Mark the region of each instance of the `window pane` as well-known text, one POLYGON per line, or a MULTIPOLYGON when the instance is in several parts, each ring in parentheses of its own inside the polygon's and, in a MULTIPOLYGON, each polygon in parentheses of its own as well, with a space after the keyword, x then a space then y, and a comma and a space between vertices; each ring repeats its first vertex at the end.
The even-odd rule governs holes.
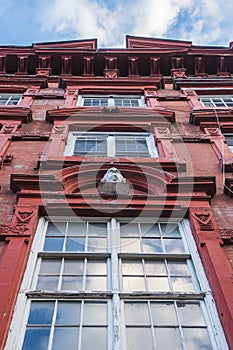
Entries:
POLYGON ((58 289, 58 286, 59 276, 39 276, 37 284, 37 290, 53 290, 53 291, 58 289))
POLYGON ((146 260, 145 264, 146 274, 149 275, 165 275, 167 274, 166 271, 165 263, 162 261, 155 261, 157 260, 152 261, 146 260))
POLYGON ((130 239, 124 239, 126 238, 122 239, 121 240, 121 251, 124 252, 139 252, 141 251, 140 247, 140 243, 139 239, 134 238, 130 239))
POLYGON ((40 271, 40 275, 45 274, 43 275, 47 275, 56 274, 56 275, 60 273, 61 263, 61 259, 43 259, 41 263, 40 271))
POLYGON ((80 328, 74 327, 64 327, 60 328, 55 328, 54 332, 54 336, 52 349, 55 350, 65 350, 63 349, 72 350, 76 350, 78 349, 79 329, 80 328))
POLYGON ((86 302, 84 305, 84 313, 83 324, 86 325, 106 325, 107 323, 107 304, 105 303, 90 303, 86 302))
POLYGON ((36 328, 30 329, 30 328, 26 330, 26 332, 22 350, 43 350, 47 349, 48 345, 50 330, 50 328, 36 328))
POLYGON ((173 289, 176 292, 194 292, 195 290, 194 286, 190 277, 174 277, 176 278, 171 278, 173 289))
POLYGON ((123 277, 123 287, 125 291, 144 291, 146 290, 145 285, 144 277, 136 276, 138 277, 123 277))
POLYGON ((84 264, 83 260, 79 259, 65 259, 63 274, 79 275, 83 275, 84 269, 84 264))
POLYGON ((148 223, 150 224, 141 224, 141 230, 142 234, 145 238, 146 235, 146 237, 151 236, 151 237, 160 236, 160 233, 158 225, 156 224, 148 223))
POLYGON ((62 280, 61 290, 69 290, 78 291, 83 290, 83 276, 75 276, 71 277, 63 277, 62 280))
POLYGON ((48 225, 46 236, 63 236, 65 234, 66 228, 66 223, 64 222, 52 222, 54 223, 49 222, 48 225))
POLYGON ((161 239, 147 239, 143 238, 142 243, 143 241, 143 251, 147 253, 159 253, 163 252, 162 244, 161 239))
POLYGON ((184 253, 184 249, 183 244, 181 239, 165 239, 163 240, 165 247, 165 251, 169 253, 184 253))
POLYGON ((71 236, 71 235, 78 236, 85 236, 86 232, 86 225, 87 227, 86 223, 69 223, 68 228, 68 235, 71 236))
POLYGON ((51 238, 49 237, 45 239, 44 249, 42 250, 47 251, 61 251, 63 250, 63 246, 64 238, 51 238))
POLYGON ((134 223, 121 223, 120 228, 121 232, 121 236, 137 236, 139 235, 139 231, 138 224, 134 223))
POLYGON ((32 301, 31 304, 30 313, 29 315, 28 324, 51 324, 53 315, 54 306, 54 302, 48 302, 32 301))
POLYGON ((58 304, 58 308, 56 320, 56 324, 73 325, 79 325, 80 323, 81 303, 82 302, 63 302, 59 301, 58 304))
POLYGON ((152 303, 151 304, 151 312, 154 325, 162 326, 173 325, 178 325, 176 315, 175 308, 173 303, 166 303, 154 302, 152 303))
POLYGON ((75 238, 67 237, 65 249, 67 251, 74 251, 81 252, 85 250, 85 238, 75 238))
POLYGON ((127 328, 126 330, 126 334, 127 350, 140 350, 144 349, 148 350, 152 350, 154 349, 152 341, 152 337, 150 328, 141 328, 136 327, 132 328, 127 328))
POLYGON ((181 324, 187 326, 204 326, 205 324, 205 322, 202 313, 201 308, 199 303, 189 304, 177 303, 178 311, 181 324), (192 315, 192 317, 189 316, 192 315))
POLYGON ((88 235, 97 236, 104 236, 104 238, 107 234, 107 223, 95 223, 93 222, 88 225, 88 235))
POLYGON ((210 342, 210 340, 208 334, 207 329, 195 328, 185 328, 184 327, 183 332, 186 348, 189 350, 201 350, 199 349, 206 350, 212 350, 213 348, 210 342))
POLYGON ((88 276, 86 278, 86 286, 85 290, 92 291, 102 291, 106 290, 106 277, 88 276))
POLYGON ((135 262, 134 260, 130 261, 128 261, 124 260, 122 264, 122 274, 125 275, 143 275, 143 271, 142 262, 135 262))
POLYGON ((164 292, 168 292, 170 290, 168 282, 168 279, 164 277, 147 277, 147 281, 148 289, 149 291, 164 292))
POLYGON ((88 241, 87 250, 91 252, 100 251, 105 252, 106 250, 106 239, 104 238, 88 238, 88 241))
POLYGON ((154 331, 155 331, 155 335, 156 349, 160 350, 159 349, 163 350, 172 348, 172 350, 181 350, 182 348, 181 340, 180 335, 179 328, 155 328, 154 331))
POLYGON ((136 303, 130 302, 125 302, 124 306, 125 310, 125 315, 126 325, 150 325, 150 322, 148 304, 145 302, 134 302, 136 303))
POLYGON ((162 230, 162 235, 165 236, 174 237, 178 237, 180 236, 179 227, 178 228, 177 224, 160 224, 160 226, 162 230))
POLYGON ((168 269, 171 276, 175 275, 178 276, 189 276, 190 274, 187 263, 186 262, 178 261, 168 261, 168 269))
POLYGON ((107 330, 106 328, 94 327, 83 327, 82 335, 82 339, 81 350, 91 350, 95 349, 102 350, 106 350, 107 348, 107 330))
POLYGON ((87 266, 87 270, 86 274, 89 275, 106 275, 106 263, 105 261, 97 260, 88 260, 87 266))

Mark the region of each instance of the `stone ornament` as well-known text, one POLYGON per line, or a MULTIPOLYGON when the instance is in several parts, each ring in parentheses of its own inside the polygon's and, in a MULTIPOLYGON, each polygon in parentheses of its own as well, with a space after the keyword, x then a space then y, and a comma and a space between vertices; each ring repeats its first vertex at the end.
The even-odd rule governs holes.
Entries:
POLYGON ((101 183, 126 183, 126 180, 121 173, 116 167, 113 167, 109 169, 101 180, 101 183))

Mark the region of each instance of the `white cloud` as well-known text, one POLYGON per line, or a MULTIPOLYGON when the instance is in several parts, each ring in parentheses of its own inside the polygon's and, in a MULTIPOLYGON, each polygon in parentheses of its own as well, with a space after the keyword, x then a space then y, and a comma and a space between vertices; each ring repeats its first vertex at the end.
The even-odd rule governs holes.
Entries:
POLYGON ((160 37, 172 37, 179 39, 191 40, 195 44, 209 45, 219 43, 226 46, 230 40, 233 40, 232 25, 230 15, 233 11, 233 4, 232 0, 136 0, 120 0, 113 2, 113 0, 89 0, 88 2, 84 0, 50 0, 50 3, 44 0, 40 2, 39 16, 38 19, 44 33, 56 34, 61 39, 66 40, 86 38, 98 38, 98 47, 105 46, 111 47, 122 45, 126 34, 139 36, 160 37), (111 9, 111 2, 113 5, 111 9))

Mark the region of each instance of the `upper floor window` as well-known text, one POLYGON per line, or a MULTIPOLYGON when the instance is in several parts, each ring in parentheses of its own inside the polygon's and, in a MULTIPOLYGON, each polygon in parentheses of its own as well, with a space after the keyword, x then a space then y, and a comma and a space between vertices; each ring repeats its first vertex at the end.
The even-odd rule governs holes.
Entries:
POLYGON ((216 97, 210 96, 204 96, 206 97, 201 97, 200 100, 203 106, 206 107, 233 107, 233 97, 231 96, 214 96, 216 97))
POLYGON ((75 132, 69 135, 68 144, 64 155, 87 156, 128 157, 158 157, 158 153, 155 145, 153 135, 146 133, 108 133, 88 132, 83 134, 75 133, 75 132))
POLYGON ((224 134, 225 138, 226 138, 226 142, 232 152, 233 152, 233 134, 224 134))
POLYGON ((1 94, 0 97, 0 105, 18 105, 21 100, 21 95, 11 94, 1 94))
POLYGON ((78 106, 95 107, 104 107, 108 106, 119 107, 136 107, 145 106, 145 104, 143 96, 113 95, 81 95, 83 96, 79 96, 77 103, 78 106))

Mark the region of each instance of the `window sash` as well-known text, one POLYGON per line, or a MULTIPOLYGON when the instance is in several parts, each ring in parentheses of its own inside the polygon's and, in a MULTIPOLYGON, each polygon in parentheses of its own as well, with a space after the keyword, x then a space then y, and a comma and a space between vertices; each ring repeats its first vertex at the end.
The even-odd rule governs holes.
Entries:
POLYGON ((106 106, 113 107, 143 107, 145 106, 144 97, 142 96, 117 95, 87 95, 83 95, 78 97, 77 105, 81 106, 90 107, 108 107, 106 106))
POLYGON ((65 152, 65 155, 69 155, 71 153, 76 156, 89 156, 126 157, 153 157, 157 158, 159 155, 154 140, 153 135, 146 133, 94 133, 90 132, 85 134, 79 134, 74 132, 69 136, 68 145, 65 152))
POLYGON ((15 95, 11 94, 13 95, 7 94, 1 94, 0 97, 0 105, 18 105, 20 103, 21 99, 21 95, 15 95))
POLYGON ((221 96, 217 96, 215 97, 200 97, 200 100, 203 106, 206 107, 214 107, 219 108, 224 107, 233 107, 233 97, 228 96, 228 97, 221 96))

